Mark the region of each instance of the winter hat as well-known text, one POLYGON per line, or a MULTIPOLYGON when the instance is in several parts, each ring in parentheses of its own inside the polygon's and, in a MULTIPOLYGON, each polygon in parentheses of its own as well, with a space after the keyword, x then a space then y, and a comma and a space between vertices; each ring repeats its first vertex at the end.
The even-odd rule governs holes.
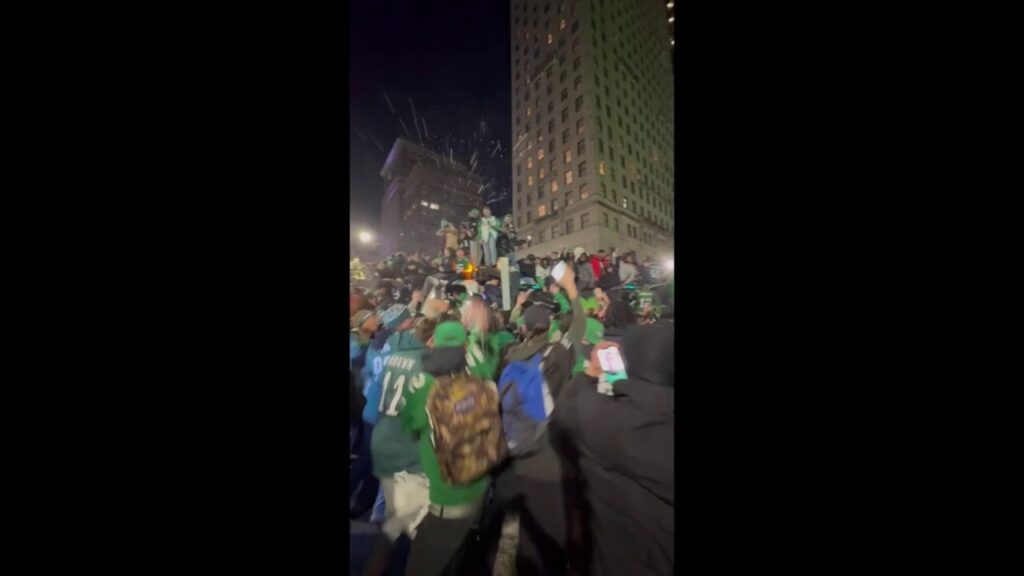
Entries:
POLYGON ((575 259, 579 259, 581 255, 585 253, 585 251, 583 247, 576 247, 573 251, 575 259))
POLYGON ((365 322, 375 315, 374 311, 364 309, 359 311, 352 317, 351 324, 351 328, 356 329, 360 328, 365 322))
POLYGON ((551 319, 552 315, 551 311, 547 307, 539 305, 535 305, 527 308, 523 315, 524 324, 528 330, 532 331, 536 328, 546 328, 550 326, 551 319))
POLYGON ((407 306, 400 304, 394 304, 381 315, 381 320, 386 330, 393 330, 412 315, 411 314, 407 306))
POLYGON ((465 328, 459 322, 451 321, 441 322, 436 328, 433 335, 435 348, 456 348, 465 346, 467 339, 465 328))
POLYGON ((590 310, 600 310, 600 305, 598 302, 596 297, 589 297, 580 299, 582 307, 585 313, 590 310))

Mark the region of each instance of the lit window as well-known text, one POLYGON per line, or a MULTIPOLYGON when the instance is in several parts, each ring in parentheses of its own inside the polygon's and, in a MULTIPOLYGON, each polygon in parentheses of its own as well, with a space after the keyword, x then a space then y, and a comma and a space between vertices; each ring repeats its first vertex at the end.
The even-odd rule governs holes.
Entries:
POLYGON ((527 115, 528 117, 532 115, 532 107, 528 106, 527 107, 527 115))
POLYGON ((576 124, 576 134, 580 134, 584 131, 585 127, 584 118, 579 118, 576 124))
POLYGON ((603 160, 599 162, 599 174, 603 177, 606 173, 605 163, 603 160))
POLYGON ((527 167, 528 169, 532 169, 533 167, 533 160, 531 156, 529 159, 528 157, 527 167))
POLYGON ((564 19, 563 18, 560 22, 560 28, 558 29, 562 30, 566 28, 566 20, 564 19))
POLYGON ((544 179, 545 175, 545 171, 544 167, 540 167, 539 169, 539 173, 538 178, 540 179, 544 179))
POLYGON ((557 181, 557 179, 551 181, 551 192, 553 193, 558 192, 559 188, 557 181))
POLYGON ((583 200, 589 197, 589 192, 587 188, 587 186, 584 182, 584 184, 581 184, 579 191, 580 195, 580 199, 583 200))
POLYGON ((428 207, 428 202, 426 201, 421 201, 421 205, 425 207, 428 207))
POLYGON ((545 216, 547 212, 547 206, 544 204, 540 204, 542 205, 539 205, 537 210, 538 216, 539 218, 545 216))
POLYGON ((548 44, 552 44, 553 42, 553 35, 550 33, 549 33, 547 38, 547 42, 548 44))
POLYGON ((527 186, 532 186, 533 184, 533 178, 532 174, 528 176, 527 186))
POLYGON ((564 162, 567 164, 571 162, 572 160, 572 154, 571 150, 566 150, 564 153, 564 162))
POLYGON ((439 205, 435 203, 430 203, 429 207, 433 210, 439 210, 439 205))
POLYGON ((573 181, 573 170, 569 170, 565 172, 565 184, 567 185, 571 185, 573 181))
POLYGON ((629 207, 628 202, 628 197, 624 196, 623 195, 622 202, 622 208, 628 210, 629 207))
POLYGON ((543 147, 539 147, 537 155, 537 159, 541 161, 544 157, 544 151, 543 147))

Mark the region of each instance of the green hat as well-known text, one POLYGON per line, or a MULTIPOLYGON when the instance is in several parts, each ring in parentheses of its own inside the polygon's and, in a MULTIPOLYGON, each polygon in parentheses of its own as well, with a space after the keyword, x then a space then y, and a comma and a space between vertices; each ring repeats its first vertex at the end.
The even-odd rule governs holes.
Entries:
POLYGON ((603 339, 604 331, 604 327, 601 322, 593 318, 586 318, 585 335, 585 339, 592 344, 596 344, 603 339))
POLYGON ((467 339, 466 331, 461 323, 453 321, 447 321, 439 324, 436 328, 433 336, 435 348, 455 348, 465 346, 467 339))
POLYGON ((600 306, 596 298, 597 297, 591 297, 587 298, 580 298, 582 308, 585 312, 589 310, 599 310, 600 306))

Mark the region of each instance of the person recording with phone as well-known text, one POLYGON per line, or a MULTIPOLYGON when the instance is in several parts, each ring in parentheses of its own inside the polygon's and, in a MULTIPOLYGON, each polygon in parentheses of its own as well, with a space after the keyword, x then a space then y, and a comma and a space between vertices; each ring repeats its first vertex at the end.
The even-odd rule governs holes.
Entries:
POLYGON ((583 525, 589 527, 590 573, 596 576, 627 574, 673 574, 674 559, 674 332, 671 326, 656 324, 648 326, 631 326, 626 330, 622 345, 604 340, 593 347, 586 369, 570 381, 552 414, 552 424, 566 440, 571 458, 577 462, 580 471, 585 500, 583 525))

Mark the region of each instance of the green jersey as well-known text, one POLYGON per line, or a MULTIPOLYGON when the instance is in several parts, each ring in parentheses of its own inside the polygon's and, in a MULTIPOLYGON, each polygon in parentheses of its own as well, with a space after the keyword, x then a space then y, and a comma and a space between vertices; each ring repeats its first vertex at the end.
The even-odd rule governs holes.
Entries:
POLYGON ((413 331, 402 331, 391 336, 385 346, 393 352, 383 360, 380 401, 377 407, 379 420, 375 426, 371 442, 371 451, 374 477, 384 478, 402 471, 417 473, 422 471, 417 443, 412 434, 402 426, 399 415, 406 402, 405 391, 426 376, 422 371, 422 354, 427 348, 416 339, 413 331))
POLYGON ((432 435, 432 424, 426 409, 428 394, 435 381, 434 377, 425 373, 421 373, 424 377, 418 379, 404 391, 406 402, 400 413, 400 417, 407 429, 419 435, 419 453, 423 471, 429 481, 429 497, 431 503, 442 506, 468 504, 476 502, 483 498, 489 484, 490 476, 485 475, 467 485, 456 486, 445 483, 434 451, 432 435))

